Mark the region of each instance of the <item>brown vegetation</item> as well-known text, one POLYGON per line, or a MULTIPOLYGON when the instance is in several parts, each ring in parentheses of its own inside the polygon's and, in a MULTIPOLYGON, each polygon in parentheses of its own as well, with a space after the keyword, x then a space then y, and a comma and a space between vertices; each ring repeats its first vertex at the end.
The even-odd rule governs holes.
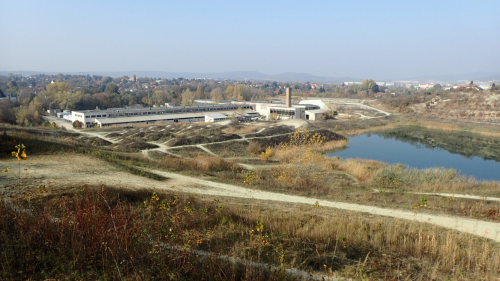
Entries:
POLYGON ((188 197, 145 190, 140 191, 106 188, 106 191, 85 189, 51 196, 42 196, 28 203, 16 202, 24 211, 19 211, 0 201, 0 233, 3 249, 0 261, 3 269, 0 276, 5 279, 19 278, 30 279, 60 278, 91 279, 107 278, 124 279, 200 279, 214 280, 214 276, 223 276, 227 280, 295 280, 284 269, 295 268, 317 272, 326 277, 393 279, 412 279, 441 280, 445 278, 488 279, 495 277, 500 266, 500 258, 497 246, 476 237, 422 224, 337 211, 333 217, 330 210, 323 210, 320 205, 306 206, 286 206, 285 210, 249 205, 205 202, 188 197), (228 257, 243 259, 236 265, 228 257))
MULTIPOLYGON (((283 270, 293 267, 326 275, 357 279, 420 279, 424 280, 463 279, 491 279, 497 276, 500 268, 500 252, 497 245, 474 236, 417 223, 323 209, 319 204, 311 206, 286 205, 267 209, 265 203, 231 200, 236 203, 207 203, 191 198, 143 191, 117 190, 107 188, 109 192, 88 190, 47 195, 39 191, 36 200, 24 201, 20 198, 12 203, 0 201, 0 234, 4 255, 0 256, 0 278, 9 279, 21 277, 25 279, 63 278, 84 279, 181 279, 272 280, 295 279, 283 270), (245 263, 233 264, 227 256, 265 264, 261 267, 245 263)), ((329 131, 317 131, 330 142, 315 142, 314 149, 305 152, 315 156, 300 158, 321 161, 290 162, 296 155, 304 155, 299 147, 288 149, 290 153, 276 154, 282 161, 282 168, 307 168, 299 180, 321 178, 318 182, 295 182, 276 185, 275 176, 278 169, 247 171, 234 162, 217 157, 198 155, 199 149, 191 147, 179 149, 193 159, 179 158, 157 151, 150 151, 151 161, 143 155, 107 151, 87 140, 81 141, 68 134, 51 135, 14 131, 16 140, 26 139, 27 147, 39 154, 54 151, 79 152, 99 157, 113 163, 123 162, 126 167, 140 171, 136 164, 207 176, 214 180, 243 184, 244 179, 252 178, 251 187, 358 203, 396 208, 409 208, 425 206, 415 212, 435 212, 500 222, 499 205, 491 202, 410 194, 406 192, 428 191, 473 192, 479 194, 498 194, 498 183, 479 183, 462 177, 448 170, 417 170, 399 166, 391 166, 372 160, 326 159, 317 153, 323 149, 333 149, 346 145, 345 138, 329 131)), ((270 144, 290 143, 290 135, 266 138, 207 145, 215 153, 223 157, 264 150, 270 144)), ((210 139, 218 134, 194 126, 195 131, 179 132, 185 127, 176 127, 172 135, 185 135, 185 139, 202 137, 210 139)), ((135 131, 127 136, 135 143, 143 143, 150 133, 135 131)), ((0 137, 3 143, 12 143, 15 139, 11 132, 0 137)), ((436 129, 440 123, 420 122, 422 126, 436 129)), ((457 129, 452 125, 445 125, 440 128, 457 129)))

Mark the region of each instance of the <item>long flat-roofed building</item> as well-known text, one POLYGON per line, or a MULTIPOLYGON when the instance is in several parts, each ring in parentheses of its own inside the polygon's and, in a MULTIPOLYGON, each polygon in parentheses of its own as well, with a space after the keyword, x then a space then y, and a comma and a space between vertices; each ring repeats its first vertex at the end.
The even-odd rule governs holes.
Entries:
MULTIPOLYGON (((235 111, 221 111, 214 113, 208 113, 204 112, 190 113, 166 114, 159 114, 138 116, 126 117, 97 118, 96 119, 96 123, 101 127, 121 125, 144 124, 153 124, 158 122, 169 123, 196 122, 217 122, 227 120, 232 116, 234 116, 238 113, 235 111)), ((244 110, 244 115, 250 115, 259 114, 251 110, 244 110)))
MULTIPOLYGON (((104 110, 97 108, 95 110, 71 111, 71 117, 65 118, 72 122, 79 121, 86 127, 119 125, 122 124, 153 123, 161 121, 169 123, 186 122, 215 122, 228 119, 229 116, 238 116, 245 120, 251 120, 261 115, 265 116, 270 119, 271 116, 281 119, 298 119, 315 120, 319 112, 313 111, 321 108, 316 104, 291 104, 291 90, 287 96, 287 103, 226 101, 216 104, 212 103, 199 103, 193 106, 180 106, 140 107, 111 108, 104 110), (223 114, 221 115, 214 115, 212 114, 223 114)), ((206 100, 199 100, 202 102, 206 100)))
MULTIPOLYGON (((204 121, 204 113, 211 112, 238 110, 240 108, 244 110, 250 110, 254 108, 254 104, 206 104, 202 105, 167 107, 152 107, 130 108, 112 108, 104 110, 96 109, 97 110, 72 111, 72 122, 78 121, 83 123, 87 127, 92 127, 96 124, 103 124, 112 123, 112 121, 103 121, 104 119, 111 118, 124 118, 143 117, 159 115, 165 115, 162 119, 173 119, 171 118, 167 118, 167 115, 179 114, 202 113, 203 119, 204 121), (100 123, 96 121, 100 119, 100 123)), ((147 120, 140 118, 136 120, 147 120)), ((154 119, 159 119, 155 117, 154 119)))

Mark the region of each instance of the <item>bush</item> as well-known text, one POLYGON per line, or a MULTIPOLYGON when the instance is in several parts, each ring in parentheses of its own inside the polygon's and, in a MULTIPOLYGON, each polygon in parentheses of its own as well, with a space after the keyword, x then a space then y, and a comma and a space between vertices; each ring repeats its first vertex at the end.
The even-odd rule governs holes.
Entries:
POLYGON ((253 156, 258 155, 263 151, 262 147, 261 146, 258 142, 254 141, 251 141, 249 144, 247 149, 249 154, 253 156))
POLYGON ((263 152, 261 152, 261 154, 259 156, 262 160, 267 162, 272 156, 273 158, 274 153, 273 149, 270 147, 269 147, 263 152))
POLYGON ((84 126, 85 125, 81 122, 77 120, 72 123, 74 129, 75 128, 83 128, 84 126))

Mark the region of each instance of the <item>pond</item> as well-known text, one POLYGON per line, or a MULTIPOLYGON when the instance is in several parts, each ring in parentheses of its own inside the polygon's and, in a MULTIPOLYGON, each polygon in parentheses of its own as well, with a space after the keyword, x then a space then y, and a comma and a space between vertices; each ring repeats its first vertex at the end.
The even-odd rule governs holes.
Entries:
POLYGON ((347 149, 338 152, 327 154, 327 156, 338 156, 344 159, 351 158, 355 158, 372 159, 391 164, 401 163, 410 167, 421 169, 436 167, 443 167, 449 169, 454 169, 464 175, 473 176, 479 181, 500 180, 500 163, 493 157, 486 157, 490 159, 471 155, 469 151, 466 156, 444 149, 438 147, 438 143, 433 138, 434 145, 425 140, 421 141, 409 138, 398 138, 392 134, 366 134, 364 135, 350 137, 347 149))

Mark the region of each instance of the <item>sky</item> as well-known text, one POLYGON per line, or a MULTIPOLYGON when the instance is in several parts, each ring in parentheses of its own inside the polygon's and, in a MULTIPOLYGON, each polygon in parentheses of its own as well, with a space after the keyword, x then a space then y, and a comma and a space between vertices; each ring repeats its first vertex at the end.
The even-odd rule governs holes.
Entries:
POLYGON ((158 0, 130 1, 18 0, 14 1, 0 0, 1 11, 0 22, 0 71, 88 72, 93 71, 152 71, 208 73, 236 71, 257 71, 269 74, 288 72, 307 73, 324 77, 397 78, 468 73, 475 72, 500 73, 500 0, 446 0, 395 0, 305 1, 257 0, 251 1, 229 0, 196 1, 188 0, 178 1, 158 0))

